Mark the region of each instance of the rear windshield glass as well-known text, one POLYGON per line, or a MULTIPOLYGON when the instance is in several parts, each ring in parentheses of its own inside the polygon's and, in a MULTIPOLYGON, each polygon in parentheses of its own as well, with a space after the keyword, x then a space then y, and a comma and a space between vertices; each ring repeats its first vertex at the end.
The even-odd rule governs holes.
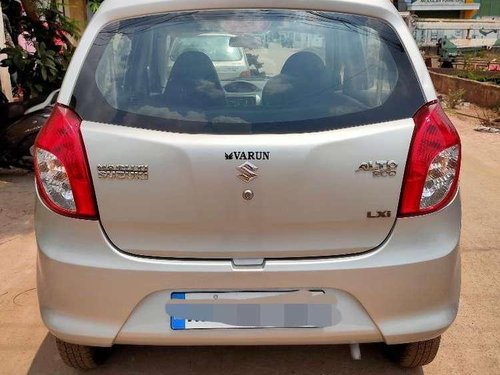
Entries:
POLYGON ((412 117, 424 100, 412 66, 398 37, 388 25, 378 19, 337 13, 285 10, 224 10, 174 13, 136 18, 110 24, 99 33, 83 66, 74 91, 73 106, 84 120, 174 132, 216 134, 301 133, 350 127, 412 117))
POLYGON ((197 51, 202 52, 208 56, 212 62, 219 61, 237 61, 242 59, 244 52, 241 48, 230 46, 231 36, 205 35, 202 34, 194 37, 180 38, 176 39, 172 48, 172 52, 168 55, 171 61, 175 62, 182 53, 190 51, 197 51))

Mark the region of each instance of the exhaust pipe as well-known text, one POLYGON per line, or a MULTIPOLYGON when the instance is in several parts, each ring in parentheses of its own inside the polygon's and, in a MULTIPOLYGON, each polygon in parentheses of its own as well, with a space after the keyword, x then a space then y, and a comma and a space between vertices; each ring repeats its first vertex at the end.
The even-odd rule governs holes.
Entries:
POLYGON ((361 360, 361 356, 360 347, 358 343, 354 343, 356 344, 350 344, 350 350, 351 356, 353 360, 361 360))

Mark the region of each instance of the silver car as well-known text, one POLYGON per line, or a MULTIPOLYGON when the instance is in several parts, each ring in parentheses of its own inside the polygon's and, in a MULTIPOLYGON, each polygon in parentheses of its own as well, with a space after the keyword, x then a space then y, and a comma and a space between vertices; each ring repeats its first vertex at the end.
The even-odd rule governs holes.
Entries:
POLYGON ((212 62, 216 70, 220 80, 230 80, 242 77, 251 77, 250 69, 244 49, 240 47, 234 47, 230 45, 232 39, 236 36, 225 34, 202 34, 200 35, 190 35, 175 39, 170 49, 169 58, 169 69, 170 71, 177 59, 183 53, 189 51, 200 51, 206 54, 212 62))
POLYGON ((114 344, 154 345, 349 344, 354 358, 359 358, 359 343, 384 343, 391 358, 403 367, 427 365, 437 354, 441 334, 451 325, 457 313, 460 289, 459 243, 461 211, 458 184, 461 156, 460 138, 440 106, 426 67, 407 27, 391 3, 385 0, 265 1, 107 0, 88 26, 70 66, 53 113, 36 140, 36 231, 38 247, 38 293, 42 319, 55 338, 62 358, 69 366, 85 369, 100 364, 114 344), (250 67, 250 75, 225 81, 219 76, 213 56, 199 49, 172 54, 177 38, 205 34, 232 34, 227 47, 242 49, 250 67), (169 56, 176 56, 170 68, 169 56))

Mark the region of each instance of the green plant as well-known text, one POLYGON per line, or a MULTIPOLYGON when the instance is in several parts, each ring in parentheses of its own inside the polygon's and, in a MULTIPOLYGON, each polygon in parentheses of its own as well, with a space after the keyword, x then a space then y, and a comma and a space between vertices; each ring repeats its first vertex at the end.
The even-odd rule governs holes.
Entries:
POLYGON ((500 74, 495 72, 491 72, 474 70, 470 70, 466 71, 458 72, 457 76, 459 77, 477 81, 480 82, 485 82, 499 85, 500 83, 500 74))
POLYGON ((450 109, 454 109, 459 105, 464 102, 464 96, 466 92, 464 89, 458 89, 456 90, 449 90, 447 98, 446 103, 450 109))
POLYGON ((104 0, 89 0, 89 6, 91 11, 95 13, 104 0))
MULTIPOLYGON (((0 51, 8 56, 0 64, 0 65, 8 68, 10 73, 17 76, 16 82, 26 98, 48 93, 60 87, 63 78, 74 50, 73 40, 79 37, 79 30, 76 22, 67 18, 59 8, 57 2, 53 1, 48 4, 33 2, 36 6, 36 14, 26 15, 19 14, 10 20, 16 33, 22 33, 27 42, 33 45, 35 52, 29 52, 18 44, 10 45, 0 51)), ((4 1, 1 6, 9 7, 16 0, 4 1)), ((17 40, 18 36, 14 35, 13 40, 17 40)))

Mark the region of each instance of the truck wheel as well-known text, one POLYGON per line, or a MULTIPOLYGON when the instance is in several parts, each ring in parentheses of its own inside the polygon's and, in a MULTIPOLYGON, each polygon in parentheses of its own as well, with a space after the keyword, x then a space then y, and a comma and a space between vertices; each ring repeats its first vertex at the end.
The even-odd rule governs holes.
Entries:
POLYGON ((427 365, 433 361, 438 351, 440 343, 441 337, 440 336, 433 339, 419 342, 396 345, 386 345, 386 353, 391 360, 400 366, 406 368, 412 368, 427 365))
POLYGON ((96 368, 106 360, 109 355, 110 348, 104 348, 87 346, 68 343, 56 338, 56 343, 59 354, 65 364, 71 367, 82 370, 87 370, 96 368))

